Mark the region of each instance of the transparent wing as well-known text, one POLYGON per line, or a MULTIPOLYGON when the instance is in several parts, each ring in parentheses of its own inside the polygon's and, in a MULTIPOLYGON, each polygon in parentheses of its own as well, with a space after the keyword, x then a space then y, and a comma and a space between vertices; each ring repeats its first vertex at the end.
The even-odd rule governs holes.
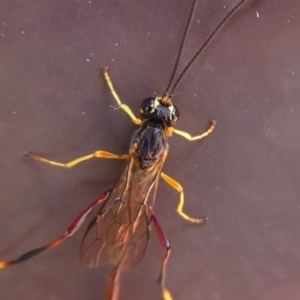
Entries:
POLYGON ((147 204, 153 205, 160 173, 165 158, 160 159, 153 168, 144 170, 139 167, 138 160, 133 154, 129 159, 125 168, 115 185, 111 194, 104 204, 97 215, 90 224, 83 239, 80 251, 80 257, 87 266, 92 267, 97 267, 104 264, 122 264, 122 268, 130 268, 138 264, 144 255, 149 241, 150 233, 150 216, 147 210, 147 204))

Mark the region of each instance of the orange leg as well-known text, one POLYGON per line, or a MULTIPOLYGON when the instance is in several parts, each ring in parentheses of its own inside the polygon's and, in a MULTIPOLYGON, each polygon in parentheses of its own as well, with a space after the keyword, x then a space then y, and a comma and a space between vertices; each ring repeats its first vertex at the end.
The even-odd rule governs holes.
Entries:
POLYGON ((184 194, 182 186, 176 181, 175 180, 164 173, 161 173, 161 177, 172 187, 179 192, 180 196, 180 201, 177 208, 177 213, 186 220, 193 223, 203 223, 207 221, 208 220, 206 217, 200 218, 194 218, 190 217, 185 213, 183 212, 184 200, 184 194))
POLYGON ((122 103, 118 95, 115 90, 111 80, 110 79, 110 78, 107 71, 107 67, 102 67, 102 72, 105 79, 111 92, 117 103, 118 104, 118 108, 120 108, 130 117, 134 124, 139 125, 141 125, 142 122, 141 119, 137 118, 129 107, 129 106, 126 105, 122 103))
POLYGON ((128 154, 120 155, 114 154, 106 151, 98 150, 100 151, 95 151, 94 153, 81 157, 78 158, 67 163, 62 163, 50 160, 29 152, 25 152, 24 155, 32 158, 39 161, 56 166, 66 168, 71 168, 80 163, 86 160, 88 160, 92 158, 96 158, 117 159, 127 159, 129 155, 128 154))
POLYGON ((167 133, 168 136, 171 136, 173 132, 174 133, 180 135, 185 138, 189 141, 192 141, 199 140, 207 136, 211 133, 212 133, 215 127, 216 123, 216 121, 214 120, 212 120, 210 126, 207 131, 200 135, 194 136, 192 136, 188 133, 184 131, 178 130, 172 127, 168 128, 167 133))

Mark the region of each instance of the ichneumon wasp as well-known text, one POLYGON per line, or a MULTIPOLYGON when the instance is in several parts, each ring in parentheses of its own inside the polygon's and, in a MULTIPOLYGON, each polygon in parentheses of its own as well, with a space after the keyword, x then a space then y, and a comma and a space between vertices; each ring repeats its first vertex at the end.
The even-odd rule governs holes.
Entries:
POLYGON ((197 4, 197 0, 193 0, 188 19, 171 76, 165 91, 161 97, 149 97, 142 102, 138 119, 129 107, 121 101, 115 90, 106 68, 102 68, 104 78, 119 108, 123 110, 139 128, 133 133, 128 154, 120 155, 100 150, 88 155, 78 158, 67 163, 62 163, 46 159, 35 154, 26 152, 26 155, 32 158, 58 167, 71 168, 84 161, 93 158, 121 159, 126 161, 123 171, 113 187, 85 209, 73 220, 63 235, 48 244, 25 253, 15 260, 5 261, 0 262, 0 270, 24 262, 44 251, 55 247, 76 232, 95 208, 101 204, 101 208, 88 227, 82 242, 80 253, 81 258, 88 267, 98 267, 104 264, 113 264, 113 269, 105 300, 117 300, 119 296, 119 283, 122 270, 133 267, 139 263, 144 256, 149 240, 151 223, 154 228, 165 251, 165 255, 161 267, 161 273, 159 277, 159 282, 161 286, 163 299, 168 300, 173 299, 165 283, 167 265, 170 254, 170 244, 155 215, 153 208, 158 182, 160 177, 179 193, 180 199, 177 211, 185 220, 195 223, 205 223, 206 218, 192 218, 183 211, 184 201, 184 195, 182 185, 161 171, 168 152, 168 138, 174 134, 178 134, 190 141, 199 140, 209 135, 215 127, 215 121, 212 121, 207 131, 200 135, 192 136, 188 133, 174 128, 179 118, 179 111, 172 101, 176 88, 193 63, 204 50, 215 35, 237 10, 244 4, 246 0, 239 1, 216 27, 182 71, 175 81, 174 81, 185 43, 197 4))

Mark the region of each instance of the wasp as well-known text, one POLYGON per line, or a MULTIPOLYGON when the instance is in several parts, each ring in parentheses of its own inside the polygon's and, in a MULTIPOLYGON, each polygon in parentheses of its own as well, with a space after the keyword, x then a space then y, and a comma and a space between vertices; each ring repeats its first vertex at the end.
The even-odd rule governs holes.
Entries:
POLYGON ((172 101, 175 89, 191 66, 230 17, 244 4, 246 0, 239 1, 216 27, 201 47, 185 67, 174 83, 174 80, 187 36, 197 4, 197 0, 193 0, 188 19, 168 86, 162 97, 148 97, 142 102, 139 113, 141 117, 137 118, 129 107, 121 101, 113 85, 106 67, 102 68, 103 75, 112 94, 119 108, 124 111, 139 128, 133 133, 128 154, 120 155, 101 150, 66 163, 62 163, 50 160, 32 153, 26 152, 25 155, 42 162, 55 166, 66 168, 71 168, 84 161, 94 158, 119 159, 126 161, 124 168, 114 187, 106 192, 81 212, 71 223, 63 235, 46 245, 27 252, 14 260, 0 262, 0 270, 24 262, 46 250, 56 247, 73 234, 81 227, 96 206, 102 205, 98 213, 91 222, 87 229, 81 245, 80 256, 84 263, 89 267, 98 267, 105 264, 112 264, 113 268, 105 300, 119 300, 121 270, 132 268, 140 262, 146 251, 150 236, 150 231, 152 223, 165 252, 161 267, 161 272, 159 278, 163 300, 173 300, 172 296, 166 285, 166 269, 171 249, 170 244, 154 212, 153 206, 160 177, 180 194, 180 200, 177 209, 178 214, 189 222, 201 224, 206 222, 208 218, 192 218, 183 211, 184 201, 184 194, 182 186, 175 180, 161 171, 169 150, 168 138, 176 133, 190 141, 199 140, 209 135, 214 129, 216 121, 212 121, 207 131, 200 135, 192 136, 188 133, 174 128, 179 118, 179 111, 172 101))

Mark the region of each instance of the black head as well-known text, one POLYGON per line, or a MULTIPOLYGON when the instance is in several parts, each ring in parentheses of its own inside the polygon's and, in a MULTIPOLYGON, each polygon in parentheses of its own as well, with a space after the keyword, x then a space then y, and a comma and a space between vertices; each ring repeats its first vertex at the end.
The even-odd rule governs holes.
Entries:
POLYGON ((144 119, 154 119, 161 120, 167 127, 171 127, 175 126, 176 123, 179 118, 179 112, 178 108, 174 105, 172 103, 171 99, 168 97, 163 98, 155 97, 157 98, 152 97, 148 97, 150 98, 147 98, 142 102, 140 112, 140 116, 144 119))

